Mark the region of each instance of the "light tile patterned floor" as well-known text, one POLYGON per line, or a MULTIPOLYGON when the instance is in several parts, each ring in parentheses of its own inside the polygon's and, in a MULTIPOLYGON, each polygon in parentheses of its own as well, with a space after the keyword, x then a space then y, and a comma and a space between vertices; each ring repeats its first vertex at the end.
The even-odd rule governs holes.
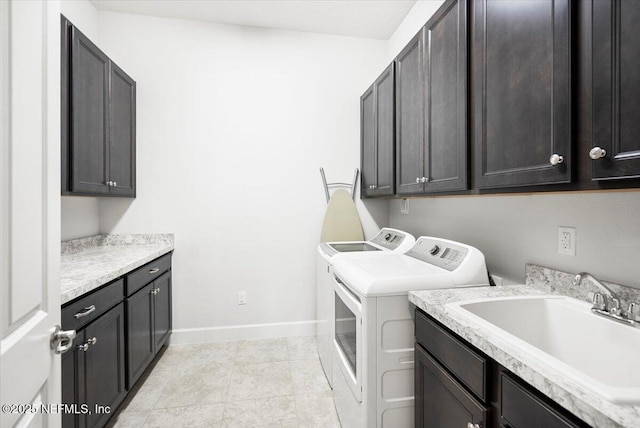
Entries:
POLYGON ((314 336, 287 338, 170 346, 137 393, 118 417, 115 426, 120 427, 176 428, 181 427, 213 427, 336 428, 340 427, 333 403, 331 392, 320 365, 314 336))

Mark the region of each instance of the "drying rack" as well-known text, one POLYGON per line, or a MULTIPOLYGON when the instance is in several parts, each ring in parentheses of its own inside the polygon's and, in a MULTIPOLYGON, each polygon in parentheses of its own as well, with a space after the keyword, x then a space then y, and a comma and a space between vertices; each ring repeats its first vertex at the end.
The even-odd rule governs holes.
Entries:
POLYGON ((329 202, 330 198, 329 188, 336 187, 346 187, 351 189, 350 194, 355 201, 355 191, 357 180, 359 173, 359 169, 355 167, 353 179, 352 183, 337 182, 327 183, 326 177, 325 175, 324 168, 320 167, 320 172, 322 179, 327 203, 329 202))

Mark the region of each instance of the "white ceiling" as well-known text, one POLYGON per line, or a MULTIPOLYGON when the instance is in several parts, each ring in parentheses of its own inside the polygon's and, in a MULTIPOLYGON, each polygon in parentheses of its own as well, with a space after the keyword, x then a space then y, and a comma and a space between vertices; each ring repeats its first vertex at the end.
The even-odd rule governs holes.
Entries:
POLYGON ((183 19, 187 19, 239 25, 339 35, 385 40, 389 38, 417 0, 189 0, 90 0, 99 10, 183 19))

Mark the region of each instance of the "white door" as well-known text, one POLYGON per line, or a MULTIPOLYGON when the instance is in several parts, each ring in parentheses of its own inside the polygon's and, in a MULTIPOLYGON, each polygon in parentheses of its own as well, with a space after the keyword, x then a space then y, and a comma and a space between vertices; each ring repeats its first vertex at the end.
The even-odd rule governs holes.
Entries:
POLYGON ((40 404, 59 404, 61 399, 60 358, 50 347, 51 330, 60 320, 59 274, 60 254, 60 31, 59 3, 55 1, 0 0, 0 294, 0 405, 0 427, 25 426, 61 426, 60 413, 46 414, 40 404))

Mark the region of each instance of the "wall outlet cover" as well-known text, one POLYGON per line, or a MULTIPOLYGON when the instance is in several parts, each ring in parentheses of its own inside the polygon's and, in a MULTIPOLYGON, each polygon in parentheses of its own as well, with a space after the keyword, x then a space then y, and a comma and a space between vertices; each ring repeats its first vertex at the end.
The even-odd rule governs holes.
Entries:
POLYGON ((246 305, 246 292, 238 292, 238 305, 246 305))
POLYGON ((558 232, 558 253, 563 255, 576 256, 576 228, 572 227, 559 227, 558 232))

